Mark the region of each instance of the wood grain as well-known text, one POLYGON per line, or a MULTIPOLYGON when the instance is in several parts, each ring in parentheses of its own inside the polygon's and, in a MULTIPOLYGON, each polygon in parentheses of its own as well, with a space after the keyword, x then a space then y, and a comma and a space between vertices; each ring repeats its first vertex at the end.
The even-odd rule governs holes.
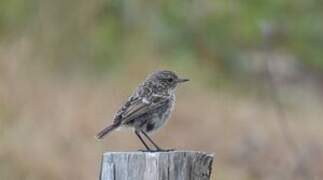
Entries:
POLYGON ((104 154, 102 159, 100 180, 209 180, 212 172, 213 155, 207 153, 191 151, 175 151, 171 152, 109 152, 104 154))

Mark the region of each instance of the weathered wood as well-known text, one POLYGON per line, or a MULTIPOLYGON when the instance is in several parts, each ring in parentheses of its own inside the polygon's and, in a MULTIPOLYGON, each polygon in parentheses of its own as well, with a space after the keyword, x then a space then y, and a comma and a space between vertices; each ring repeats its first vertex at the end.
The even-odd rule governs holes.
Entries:
POLYGON ((201 152, 187 151, 175 151, 171 152, 152 152, 154 153, 146 152, 108 152, 103 155, 101 166, 100 180, 209 180, 211 175, 213 158, 213 155, 201 152))

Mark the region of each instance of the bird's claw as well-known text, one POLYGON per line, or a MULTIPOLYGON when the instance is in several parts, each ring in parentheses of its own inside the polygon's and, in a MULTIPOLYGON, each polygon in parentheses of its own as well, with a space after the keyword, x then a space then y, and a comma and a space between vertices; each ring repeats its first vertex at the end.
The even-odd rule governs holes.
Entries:
POLYGON ((158 149, 154 150, 148 149, 150 150, 146 149, 140 149, 137 151, 144 152, 154 152, 152 153, 157 152, 168 152, 176 150, 174 149, 158 149))
POLYGON ((155 151, 160 152, 166 152, 175 151, 175 149, 158 149, 155 151))

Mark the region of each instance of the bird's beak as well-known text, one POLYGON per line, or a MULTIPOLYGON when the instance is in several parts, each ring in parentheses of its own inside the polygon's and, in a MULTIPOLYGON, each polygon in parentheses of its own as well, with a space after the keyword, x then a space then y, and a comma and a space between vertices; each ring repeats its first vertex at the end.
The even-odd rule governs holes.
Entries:
POLYGON ((189 81, 189 79, 177 79, 177 83, 181 83, 189 81))

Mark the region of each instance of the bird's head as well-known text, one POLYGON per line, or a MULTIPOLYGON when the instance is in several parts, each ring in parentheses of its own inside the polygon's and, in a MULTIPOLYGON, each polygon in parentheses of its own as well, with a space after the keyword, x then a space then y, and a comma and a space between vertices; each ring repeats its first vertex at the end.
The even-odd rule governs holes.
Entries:
POLYGON ((175 89, 177 85, 186 82, 190 79, 180 78, 173 72, 168 70, 160 70, 162 71, 157 71, 151 74, 148 78, 149 82, 150 81, 154 84, 158 86, 163 88, 164 89, 171 90, 175 89))

